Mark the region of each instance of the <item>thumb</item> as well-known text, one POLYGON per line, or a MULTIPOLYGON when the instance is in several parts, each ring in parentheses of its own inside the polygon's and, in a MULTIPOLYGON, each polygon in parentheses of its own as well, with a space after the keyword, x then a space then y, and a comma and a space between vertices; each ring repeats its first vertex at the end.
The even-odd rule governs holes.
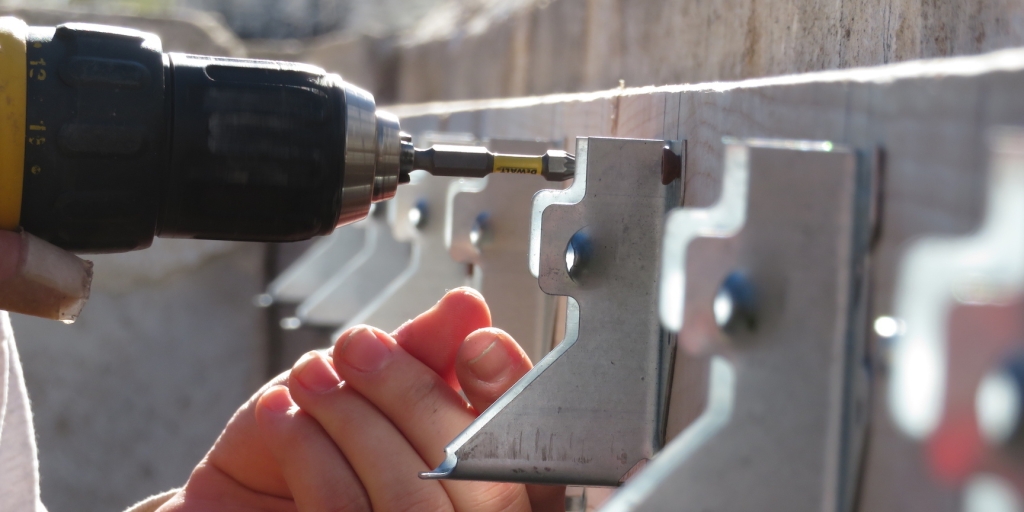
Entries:
POLYGON ((532 368, 532 364, 526 354, 514 340, 504 331, 494 328, 484 328, 472 332, 463 342, 456 357, 455 368, 457 377, 464 393, 472 406, 480 413, 487 408, 532 368))

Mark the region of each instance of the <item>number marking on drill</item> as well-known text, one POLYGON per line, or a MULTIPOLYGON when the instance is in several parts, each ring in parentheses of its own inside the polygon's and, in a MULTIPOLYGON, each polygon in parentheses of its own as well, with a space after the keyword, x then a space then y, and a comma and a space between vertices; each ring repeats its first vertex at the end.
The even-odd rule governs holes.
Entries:
POLYGON ((32 66, 27 73, 30 78, 35 78, 40 81, 45 80, 47 75, 46 70, 42 67, 47 66, 44 59, 41 58, 37 60, 29 61, 29 65, 32 66))

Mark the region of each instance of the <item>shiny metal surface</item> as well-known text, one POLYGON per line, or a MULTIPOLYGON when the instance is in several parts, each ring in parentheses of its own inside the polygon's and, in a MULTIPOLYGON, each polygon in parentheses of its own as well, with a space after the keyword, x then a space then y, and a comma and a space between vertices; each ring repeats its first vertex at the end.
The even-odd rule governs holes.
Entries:
POLYGON ((654 499, 654 495, 670 492, 674 483, 673 478, 675 471, 691 457, 704 444, 721 430, 731 419, 735 398, 735 369, 724 357, 714 356, 710 365, 707 405, 702 414, 689 427, 663 449, 654 460, 609 499, 600 510, 604 512, 627 512, 639 509, 646 501, 654 499))
POLYGON ((374 214, 364 221, 353 225, 352 229, 363 230, 365 241, 361 250, 347 261, 338 262, 339 266, 331 278, 327 280, 297 308, 296 315, 305 324, 328 326, 340 326, 360 312, 370 298, 378 296, 409 266, 412 256, 412 249, 409 243, 396 240, 393 236, 382 210, 381 214, 374 214))
POLYGON ((582 138, 577 140, 577 178, 567 191, 540 191, 534 204, 532 231, 540 286, 548 294, 569 296, 565 339, 531 371, 446 447, 447 461, 423 477, 587 485, 616 485, 646 462, 660 448, 664 435, 667 377, 675 337, 661 329, 656 312, 658 257, 662 224, 667 210, 679 203, 680 183, 660 184, 664 141, 627 139, 582 138), (570 278, 565 260, 568 241, 583 228, 588 228, 592 251, 577 274, 570 278))
POLYGON ((688 426, 647 469, 641 472, 610 501, 606 510, 658 511, 684 509, 740 512, 769 510, 844 511, 852 508, 866 422, 867 382, 864 345, 866 261, 870 228, 871 171, 851 150, 825 142, 756 139, 726 139, 724 186, 719 204, 709 209, 678 209, 670 216, 663 253, 680 259, 663 259, 665 283, 686 287, 681 290, 662 290, 662 315, 680 315, 665 322, 679 330, 679 351, 713 357, 706 410, 697 421, 688 426), (740 272, 756 295, 752 322, 722 331, 715 313, 715 301, 728 277, 740 272))
POLYGON ((368 92, 346 83, 345 88, 346 112, 346 128, 344 174, 340 213, 336 226, 348 224, 366 217, 372 203, 375 180, 375 170, 378 158, 378 123, 374 99, 368 92))
POLYGON ((274 302, 296 303, 306 299, 322 286, 347 262, 357 255, 363 248, 366 242, 365 230, 350 225, 338 228, 332 233, 319 240, 298 259, 272 281, 266 290, 274 302))
POLYGON ((679 332, 682 327, 686 281, 685 263, 691 240, 703 237, 713 237, 724 238, 732 236, 741 229, 746 219, 746 213, 749 173, 746 146, 730 144, 725 149, 726 153, 722 192, 719 200, 714 206, 707 208, 678 208, 672 211, 666 224, 661 255, 661 277, 659 283, 659 314, 662 324, 671 331, 679 332))
POLYGON ((907 435, 920 439, 932 434, 942 417, 947 367, 948 310, 957 302, 993 303, 1024 290, 1024 237, 1020 234, 1024 221, 1024 157, 1021 152, 1024 134, 1017 130, 997 131, 993 142, 985 222, 974 235, 966 237, 934 237, 921 239, 908 248, 901 265, 895 294, 894 317, 903 323, 905 331, 895 339, 892 355, 893 373, 888 396, 890 411, 899 426, 907 435))
POLYGON ((576 166, 575 157, 562 150, 549 150, 545 152, 544 161, 545 166, 544 175, 547 180, 552 181, 563 181, 572 179, 575 173, 576 166))
POLYGON ((430 308, 450 289, 470 284, 468 267, 451 259, 445 244, 445 213, 449 186, 460 179, 431 176, 422 171, 414 171, 411 183, 402 186, 389 206, 388 214, 393 237, 397 240, 411 245, 412 253, 408 264, 401 273, 393 273, 394 280, 370 301, 364 299, 362 308, 348 319, 343 328, 365 323, 388 331, 392 330, 430 308))
POLYGON ((891 378, 888 391, 888 408, 898 428, 919 443, 934 484, 963 493, 963 511, 1018 510, 1024 501, 1024 459, 1020 454, 1024 433, 1024 279, 1024 128, 998 128, 989 133, 987 187, 983 220, 973 233, 963 236, 927 236, 909 246, 900 265, 892 317, 886 317, 899 327, 891 331, 891 378))
POLYGON ((399 182, 402 155, 401 132, 398 118, 390 113, 382 111, 376 111, 377 133, 377 155, 374 179, 372 201, 376 203, 390 199, 395 195, 399 182))

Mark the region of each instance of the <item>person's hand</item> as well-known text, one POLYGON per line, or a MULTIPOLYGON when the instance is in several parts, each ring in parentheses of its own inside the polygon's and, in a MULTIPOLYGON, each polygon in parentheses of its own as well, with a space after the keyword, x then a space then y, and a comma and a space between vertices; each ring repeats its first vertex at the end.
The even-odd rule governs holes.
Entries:
POLYGON ((390 334, 362 325, 344 332, 330 352, 306 354, 291 370, 271 381, 237 412, 207 457, 199 464, 182 491, 162 508, 161 512, 196 510, 447 510, 474 511, 563 510, 565 488, 477 482, 420 480, 417 473, 436 467, 444 458, 444 447, 480 413, 532 367, 526 355, 506 333, 490 327, 490 315, 482 298, 470 289, 451 290, 436 306, 390 334), (457 394, 460 387, 469 403, 457 394))
POLYGON ((75 321, 89 295, 92 275, 92 264, 70 253, 22 231, 0 231, 0 310, 4 310, 68 322, 75 321))

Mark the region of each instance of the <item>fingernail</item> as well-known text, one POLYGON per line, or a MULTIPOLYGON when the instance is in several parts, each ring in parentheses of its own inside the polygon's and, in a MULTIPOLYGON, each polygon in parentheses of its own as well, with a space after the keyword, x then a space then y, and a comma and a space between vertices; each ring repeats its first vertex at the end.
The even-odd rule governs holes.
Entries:
POLYGON ((391 356, 391 350, 367 327, 358 327, 350 333, 341 348, 341 358, 344 363, 361 372, 373 372, 379 370, 391 356))
POLYGON ((308 390, 317 393, 322 393, 335 388, 340 384, 340 380, 335 371, 327 362, 325 358, 318 352, 310 352, 302 357, 293 370, 294 375, 300 384, 308 390))
MULTIPOLYGON (((472 357, 468 360, 468 369, 480 380, 486 382, 498 382, 507 374, 510 368, 510 360, 507 352, 501 345, 499 340, 496 336, 492 342, 477 355, 467 354, 472 357)), ((483 346, 483 342, 478 345, 483 346)))
POLYGON ((286 387, 282 386, 276 386, 265 392, 263 396, 260 400, 262 407, 274 413, 283 413, 291 409, 294 404, 290 397, 289 393, 286 387))
POLYGON ((462 293, 473 296, 483 301, 484 299, 481 293, 477 290, 471 287, 465 286, 455 289, 462 293))

